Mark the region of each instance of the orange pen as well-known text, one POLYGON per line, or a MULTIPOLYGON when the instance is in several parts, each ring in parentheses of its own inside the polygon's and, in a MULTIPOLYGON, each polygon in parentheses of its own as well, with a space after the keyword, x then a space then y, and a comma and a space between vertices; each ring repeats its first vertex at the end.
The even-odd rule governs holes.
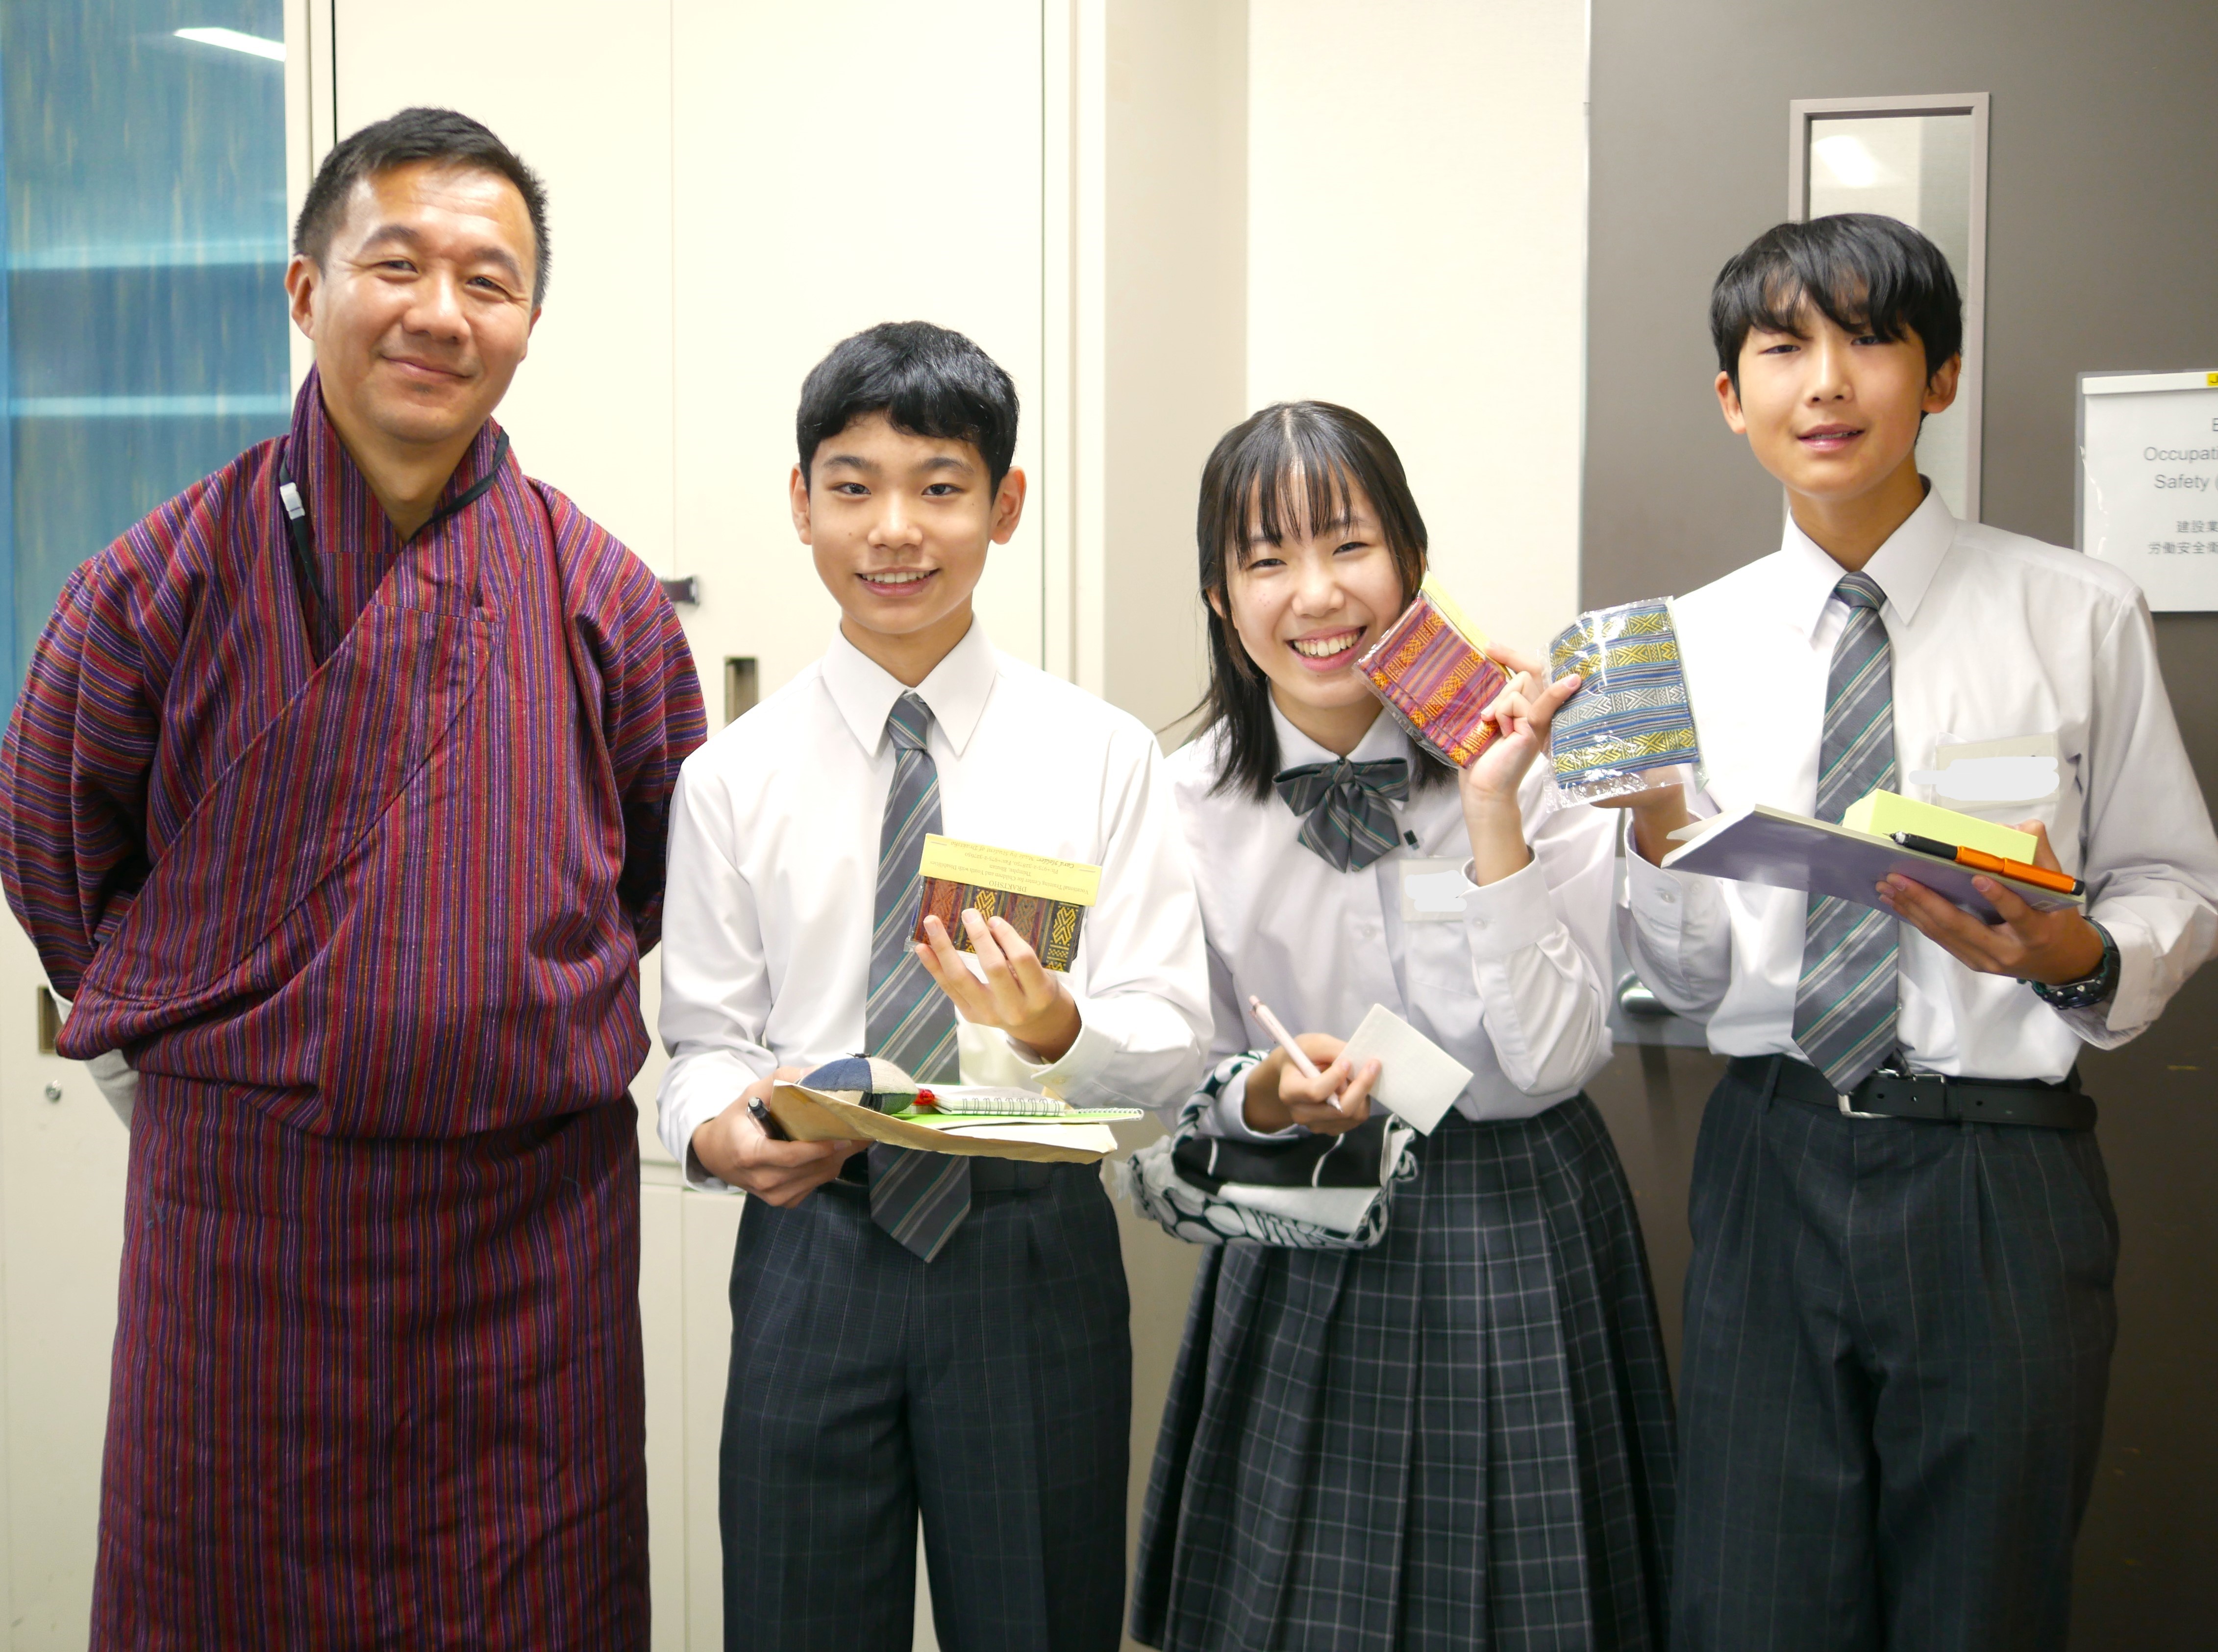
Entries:
POLYGON ((2067 874, 1906 832, 1897 832, 1891 835, 1898 844, 1912 850, 1951 860, 1967 867, 2009 878, 2067 895, 2085 896, 2085 882, 2067 874))

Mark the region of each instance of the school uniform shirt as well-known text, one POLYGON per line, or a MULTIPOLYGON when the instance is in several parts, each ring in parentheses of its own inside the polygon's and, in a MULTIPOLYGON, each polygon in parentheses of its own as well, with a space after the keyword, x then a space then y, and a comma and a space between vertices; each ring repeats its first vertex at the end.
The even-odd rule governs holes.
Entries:
MULTIPOLYGON (((699 1186, 721 1187, 687 1155, 693 1132, 779 1065, 807 1068, 863 1050, 880 832, 896 759, 884 724, 902 686, 837 632, 822 659, 701 748, 684 767, 673 804, 662 955, 661 1034, 671 1058, 659 1095, 660 1140, 699 1186)), ((1181 1100, 1198 1083, 1207 1028, 1207 991, 1199 922, 1162 757, 1152 735, 1136 720, 1081 690, 996 651, 978 622, 915 690, 933 712, 927 745, 937 768, 944 835, 1102 866, 1099 901, 1087 911, 1068 981, 1083 1024, 1073 1047, 1052 1065, 997 1029, 960 1024, 958 1059, 964 1083, 1052 1087, 1075 1106, 1160 1106, 1181 1100)))
MULTIPOLYGON (((1474 1121, 1530 1118, 1577 1092, 1612 1052, 1602 996, 1608 967, 1614 823, 1583 805, 1550 810, 1545 757, 1535 762, 1519 794, 1533 860, 1514 875, 1480 888, 1470 883, 1470 842, 1454 779, 1421 790, 1414 784, 1422 757, 1401 726, 1383 712, 1349 756, 1359 763, 1402 758, 1412 765, 1411 796, 1393 808, 1403 843, 1364 870, 1340 871, 1298 841, 1302 820, 1275 792, 1264 799, 1215 787, 1223 757, 1215 731, 1180 748, 1168 760, 1205 919, 1214 1033, 1211 1059, 1274 1043, 1247 1005, 1255 994, 1292 1030, 1348 1037, 1375 1003, 1397 1012, 1474 1073, 1455 1107, 1474 1121)), ((1208 1133, 1256 1140, 1242 1117, 1246 1073, 1229 1084, 1202 1126, 1208 1133)), ((1273 709, 1282 767, 1338 761, 1273 709)))
MULTIPOLYGON (((1957 521, 1932 491, 1865 566, 1887 598, 1880 615, 1891 644, 1897 762, 1903 793, 2005 824, 2040 819, 2065 870, 2087 880, 2090 916, 2118 946, 2122 974, 2110 1002, 2082 1011, 2054 1010, 2020 981, 1969 970, 1907 923, 1900 923, 1899 1042, 1918 1070, 1998 1079, 2062 1080, 2083 1041, 2112 1048, 2141 1032, 2218 941, 2218 842, 2165 694, 2147 606, 2130 578, 2102 562, 1982 525, 1957 521), (1961 792, 1997 789, 1960 775, 1999 768, 2054 779, 2010 780, 2026 797, 1960 800, 1961 792)), ((1789 520, 1781 550, 1673 604, 1708 784, 1699 813, 1761 804, 1811 815, 1831 657, 1848 612, 1832 593, 1844 570, 1789 520)), ((1661 871, 1629 846, 1626 943, 1645 981, 1675 1011, 1707 1020, 1710 1046, 1724 1055, 1801 1054, 1792 1031, 1807 905, 1803 893, 1661 871)))

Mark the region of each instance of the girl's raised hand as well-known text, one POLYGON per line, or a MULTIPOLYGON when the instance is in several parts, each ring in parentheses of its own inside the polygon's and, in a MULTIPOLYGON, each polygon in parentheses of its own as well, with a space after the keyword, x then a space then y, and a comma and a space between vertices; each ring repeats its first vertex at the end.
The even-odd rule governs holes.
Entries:
POLYGON ((1518 800, 1519 787, 1535 757, 1545 748, 1554 714, 1580 686, 1581 678, 1571 674, 1541 689, 1546 663, 1512 649, 1490 647, 1492 656, 1514 674, 1509 683, 1488 709, 1488 716, 1496 724, 1499 735, 1459 776, 1460 798, 1472 853, 1471 878, 1483 886, 1515 874, 1532 861, 1518 800))
POLYGON ((1490 644, 1490 655, 1511 673, 1509 683, 1489 706, 1486 715, 1500 733, 1461 776, 1466 804, 1476 799, 1504 799, 1514 804, 1518 788, 1535 757, 1546 748, 1554 714, 1581 685, 1582 678, 1575 673, 1547 683, 1546 661, 1508 647, 1490 644))

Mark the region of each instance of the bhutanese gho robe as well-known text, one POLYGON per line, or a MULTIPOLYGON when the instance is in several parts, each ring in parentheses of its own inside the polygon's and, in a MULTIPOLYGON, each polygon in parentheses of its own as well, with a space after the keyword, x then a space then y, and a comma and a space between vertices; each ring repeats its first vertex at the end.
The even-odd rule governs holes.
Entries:
POLYGON ((455 474, 435 521, 402 544, 338 439, 311 376, 290 428, 161 508, 72 575, 41 640, 0 755, 0 873, 58 991, 76 999, 59 1047, 77 1059, 120 1047, 139 1069, 91 1636, 94 1648, 644 1648, 647 1612, 635 1115, 626 1087, 648 1049, 637 1005, 637 960, 658 934, 667 796, 703 722, 686 642, 649 571, 558 492, 527 479, 489 423, 455 474), (278 487, 281 463, 300 488, 332 614, 328 657, 312 648, 278 487))

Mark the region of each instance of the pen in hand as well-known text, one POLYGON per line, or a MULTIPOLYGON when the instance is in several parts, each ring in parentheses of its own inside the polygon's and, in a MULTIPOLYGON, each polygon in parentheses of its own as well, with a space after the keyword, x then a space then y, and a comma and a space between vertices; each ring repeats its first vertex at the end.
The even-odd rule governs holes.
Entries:
MULTIPOLYGON (((1257 996, 1250 995, 1250 1007, 1258 1022, 1274 1039, 1289 1060, 1304 1077, 1315 1080, 1322 1076, 1319 1070, 1300 1048, 1294 1036, 1257 996)), ((1330 1098, 1334 1107, 1344 1114, 1348 1110, 1339 1094, 1330 1098)))

